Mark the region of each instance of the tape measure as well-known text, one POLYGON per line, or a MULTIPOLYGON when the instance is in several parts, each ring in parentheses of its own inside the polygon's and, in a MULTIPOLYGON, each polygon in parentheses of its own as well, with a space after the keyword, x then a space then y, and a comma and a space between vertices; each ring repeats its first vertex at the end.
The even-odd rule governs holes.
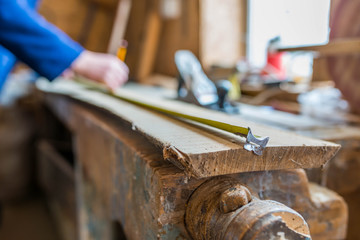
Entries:
POLYGON ((116 93, 112 91, 104 84, 94 82, 86 79, 82 77, 77 76, 74 80, 86 87, 91 89, 100 91, 106 94, 111 96, 131 103, 140 106, 163 113, 173 116, 190 120, 210 126, 219 129, 238 135, 247 136, 249 132, 248 128, 229 124, 218 121, 213 120, 192 115, 172 110, 151 104, 140 101, 133 98, 116 93))

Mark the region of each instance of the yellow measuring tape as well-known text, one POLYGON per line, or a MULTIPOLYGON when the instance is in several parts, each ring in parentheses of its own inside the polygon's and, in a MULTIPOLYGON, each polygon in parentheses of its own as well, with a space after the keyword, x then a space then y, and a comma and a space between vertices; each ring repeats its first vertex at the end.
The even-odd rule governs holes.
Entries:
POLYGON ((173 116, 174 116, 190 120, 210 126, 219 129, 232 133, 246 137, 249 131, 248 128, 238 126, 225 123, 218 121, 213 120, 199 117, 171 110, 157 106, 138 101, 119 95, 111 93, 110 94, 110 95, 134 104, 154 110, 173 116))
POLYGON ((167 114, 173 116, 190 120, 210 126, 219 129, 238 135, 246 137, 249 133, 249 129, 244 127, 229 124, 218 121, 191 115, 176 111, 167 109, 162 107, 147 103, 115 93, 111 91, 103 84, 98 83, 79 77, 74 80, 85 86, 85 87, 100 91, 106 94, 114 97, 131 103, 140 106, 153 110, 167 114))
POLYGON ((269 140, 269 137, 262 138, 258 136, 252 134, 250 128, 243 127, 230 124, 206 118, 199 117, 194 115, 186 114, 181 112, 168 109, 157 105, 151 104, 129 97, 110 91, 108 87, 103 84, 93 82, 89 80, 78 77, 74 80, 88 88, 103 92, 104 93, 111 96, 125 101, 148 109, 157 111, 171 116, 194 121, 200 123, 219 129, 247 138, 243 148, 252 152, 257 155, 261 155, 267 144, 269 140))

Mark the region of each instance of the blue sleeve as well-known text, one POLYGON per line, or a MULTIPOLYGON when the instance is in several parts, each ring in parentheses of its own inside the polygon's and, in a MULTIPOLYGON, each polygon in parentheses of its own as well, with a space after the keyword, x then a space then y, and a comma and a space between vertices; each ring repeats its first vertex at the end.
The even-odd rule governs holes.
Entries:
POLYGON ((16 62, 16 57, 10 52, 7 49, 0 45, 0 93, 8 74, 11 70, 16 62))
POLYGON ((60 75, 64 70, 68 68, 84 49, 79 44, 72 40, 63 32, 48 22, 33 9, 26 0, 0 0, 0 44, 9 50, 19 59, 28 65, 41 75, 51 80, 60 75))

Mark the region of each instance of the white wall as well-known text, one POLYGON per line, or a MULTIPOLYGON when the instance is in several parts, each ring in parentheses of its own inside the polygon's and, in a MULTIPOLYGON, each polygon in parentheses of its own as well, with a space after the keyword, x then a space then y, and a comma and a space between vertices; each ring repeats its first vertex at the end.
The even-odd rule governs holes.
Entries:
POLYGON ((266 48, 269 40, 277 36, 281 36, 281 46, 292 46, 315 45, 323 44, 328 41, 329 29, 329 16, 330 0, 248 0, 248 31, 247 54, 249 62, 255 66, 260 67, 264 65, 266 61, 266 48))

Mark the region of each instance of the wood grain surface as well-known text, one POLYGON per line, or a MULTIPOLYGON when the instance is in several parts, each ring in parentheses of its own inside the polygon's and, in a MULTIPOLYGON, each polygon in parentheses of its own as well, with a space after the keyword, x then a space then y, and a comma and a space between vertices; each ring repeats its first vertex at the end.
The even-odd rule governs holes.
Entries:
MULTIPOLYGON (((185 212, 188 206, 188 202, 194 191, 207 180, 213 179, 213 177, 197 179, 188 177, 185 173, 163 158, 161 149, 156 148, 141 132, 132 130, 131 126, 128 122, 122 121, 112 113, 63 95, 47 93, 44 100, 50 108, 72 131, 74 135, 76 154, 76 181, 80 221, 81 239, 111 239, 114 221, 120 222, 125 232, 127 239, 191 239, 184 220, 185 212)), ((273 200, 282 203, 300 213, 309 224, 311 235, 315 240, 326 239, 345 239, 347 216, 347 209, 344 200, 333 192, 318 186, 309 185, 304 170, 295 170, 263 171, 242 173, 230 175, 244 185, 261 200, 273 200)), ((263 207, 259 206, 254 210, 264 212, 263 207)))
POLYGON ((106 111, 114 115, 114 119, 131 124, 134 130, 141 133, 157 146, 162 149, 164 158, 170 161, 191 176, 198 177, 204 177, 243 172, 277 169, 302 168, 320 167, 333 157, 340 147, 336 144, 304 137, 251 122, 236 116, 230 116, 222 113, 209 110, 171 99, 161 98, 161 94, 152 92, 150 88, 146 88, 139 85, 128 86, 116 92, 116 94, 130 96, 151 104, 156 104, 169 109, 182 111, 188 114, 195 114, 202 117, 239 126, 250 127, 255 135, 270 136, 270 141, 262 156, 258 156, 244 149, 245 138, 207 126, 177 119, 146 109, 142 108, 97 91, 88 90, 76 83, 68 81, 59 81, 55 84, 45 84, 40 88, 45 92, 65 95, 106 111))

